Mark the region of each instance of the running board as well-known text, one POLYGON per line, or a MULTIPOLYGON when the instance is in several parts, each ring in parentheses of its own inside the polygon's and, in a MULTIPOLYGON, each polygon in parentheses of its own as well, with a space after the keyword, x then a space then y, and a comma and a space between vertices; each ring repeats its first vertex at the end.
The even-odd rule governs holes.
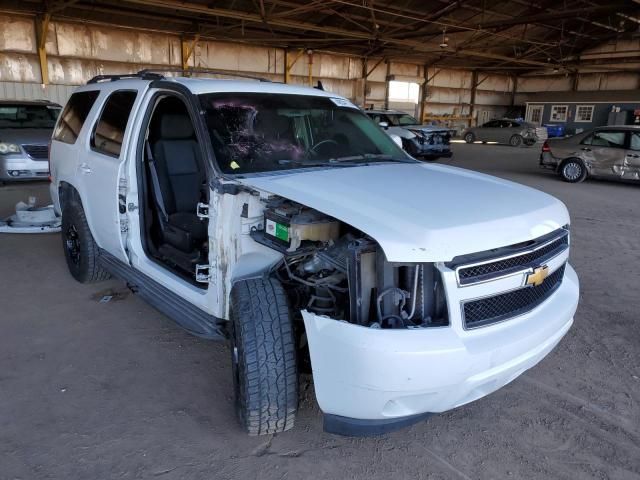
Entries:
POLYGON ((223 328, 221 327, 222 321, 213 316, 206 313, 159 283, 116 258, 104 250, 100 249, 99 261, 112 275, 125 281, 134 293, 138 294, 158 310, 166 315, 191 334, 206 339, 222 340, 226 338, 223 328))

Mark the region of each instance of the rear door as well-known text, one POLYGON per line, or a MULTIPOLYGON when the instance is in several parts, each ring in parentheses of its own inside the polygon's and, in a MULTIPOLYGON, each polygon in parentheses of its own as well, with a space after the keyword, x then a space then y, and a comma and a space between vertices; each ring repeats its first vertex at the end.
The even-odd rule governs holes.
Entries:
POLYGON ((633 170, 631 171, 637 175, 640 175, 640 131, 629 131, 628 147, 626 153, 625 164, 633 170))
POLYGON ((129 151, 134 148, 126 141, 130 135, 129 128, 131 113, 141 97, 140 82, 135 82, 131 88, 112 89, 102 94, 100 112, 95 118, 87 139, 88 144, 80 156, 78 163, 78 174, 82 179, 80 183, 84 190, 83 198, 88 199, 83 206, 87 215, 95 241, 98 245, 123 262, 129 263, 125 248, 127 228, 126 209, 126 193, 127 187, 121 169, 129 151))
POLYGON ((494 120, 483 124, 481 128, 477 130, 477 134, 476 136, 477 140, 486 141, 497 141, 498 134, 500 129, 500 120, 494 120))
POLYGON ((609 177, 613 176, 618 177, 621 175, 626 153, 625 144, 626 131, 611 129, 605 130, 598 130, 584 139, 581 143, 581 157, 591 164, 591 173, 598 176, 609 177))

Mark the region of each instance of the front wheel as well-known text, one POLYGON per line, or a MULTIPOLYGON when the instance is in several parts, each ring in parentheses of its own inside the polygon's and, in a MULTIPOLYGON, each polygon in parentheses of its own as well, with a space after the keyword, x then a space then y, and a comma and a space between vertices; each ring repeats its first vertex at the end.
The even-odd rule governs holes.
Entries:
POLYGON ((76 201, 71 200, 66 202, 62 210, 62 222, 61 226, 63 247, 66 261, 69 270, 74 279, 82 283, 92 283, 108 279, 110 275, 99 263, 99 250, 91 233, 82 205, 76 201))
POLYGON ((235 284, 231 293, 230 337, 236 413, 241 424, 249 435, 262 435, 282 432, 293 428, 298 400, 298 381, 295 346, 292 321, 285 292, 279 281, 273 278, 260 278, 241 281, 235 284))
POLYGON ((528 146, 533 146, 536 142, 536 140, 534 139, 526 139, 525 141, 525 145, 528 146))
POLYGON ((474 143, 475 139, 475 135, 474 134, 470 132, 471 133, 467 133, 464 137, 465 142, 469 144, 474 143))
POLYGON ((510 145, 514 147, 517 147, 521 145, 523 140, 521 136, 519 135, 514 135, 510 138, 509 143, 510 145))
POLYGON ((580 160, 576 159, 571 159, 564 161, 560 168, 560 174, 564 181, 571 183, 577 183, 581 182, 585 180, 587 176, 587 171, 584 165, 580 160))

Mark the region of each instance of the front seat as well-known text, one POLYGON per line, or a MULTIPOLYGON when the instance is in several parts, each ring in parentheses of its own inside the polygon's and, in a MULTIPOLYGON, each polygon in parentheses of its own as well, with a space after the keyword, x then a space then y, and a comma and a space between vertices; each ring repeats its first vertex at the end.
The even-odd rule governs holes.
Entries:
POLYGON ((156 165, 162 201, 167 215, 167 220, 163 226, 163 236, 165 241, 174 247, 187 253, 192 251, 194 246, 207 238, 207 224, 196 215, 196 208, 202 197, 201 190, 206 177, 198 146, 190 117, 185 114, 166 114, 161 117, 159 139, 152 145, 152 149, 156 165))

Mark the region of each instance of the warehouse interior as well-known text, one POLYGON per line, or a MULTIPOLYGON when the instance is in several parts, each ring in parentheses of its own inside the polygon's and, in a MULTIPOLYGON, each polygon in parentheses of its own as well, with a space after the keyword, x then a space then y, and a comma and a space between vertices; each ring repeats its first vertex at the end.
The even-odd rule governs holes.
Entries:
MULTIPOLYGON (((147 68, 165 75, 224 79, 247 75, 291 85, 314 87, 345 97, 362 109, 391 110, 411 114, 419 123, 452 129, 451 156, 435 162, 500 177, 543 191, 563 201, 571 215, 571 259, 580 279, 580 300, 572 331, 541 364, 495 393, 402 430, 373 438, 347 438, 324 433, 311 377, 301 381, 298 417, 294 431, 262 437, 248 437, 235 425, 228 346, 190 336, 116 280, 90 285, 78 285, 67 272, 58 234, 24 235, 0 233, 0 323, 5 327, 0 354, 0 478, 380 478, 477 479, 492 478, 640 478, 640 334, 636 324, 640 301, 635 291, 639 254, 638 173, 614 181, 592 177, 581 183, 567 183, 539 163, 550 136, 564 137, 611 125, 640 129, 640 0, 591 1, 388 0, 0 0, 0 102, 47 101, 63 107, 75 89, 97 76, 132 74, 147 68), (504 117, 547 129, 545 137, 525 146, 465 141, 465 130, 504 117)), ((51 204, 48 181, 0 182, 0 222, 14 213, 18 201, 51 204)), ((428 210, 453 201, 461 210, 473 207, 452 193, 422 207, 428 210)))

